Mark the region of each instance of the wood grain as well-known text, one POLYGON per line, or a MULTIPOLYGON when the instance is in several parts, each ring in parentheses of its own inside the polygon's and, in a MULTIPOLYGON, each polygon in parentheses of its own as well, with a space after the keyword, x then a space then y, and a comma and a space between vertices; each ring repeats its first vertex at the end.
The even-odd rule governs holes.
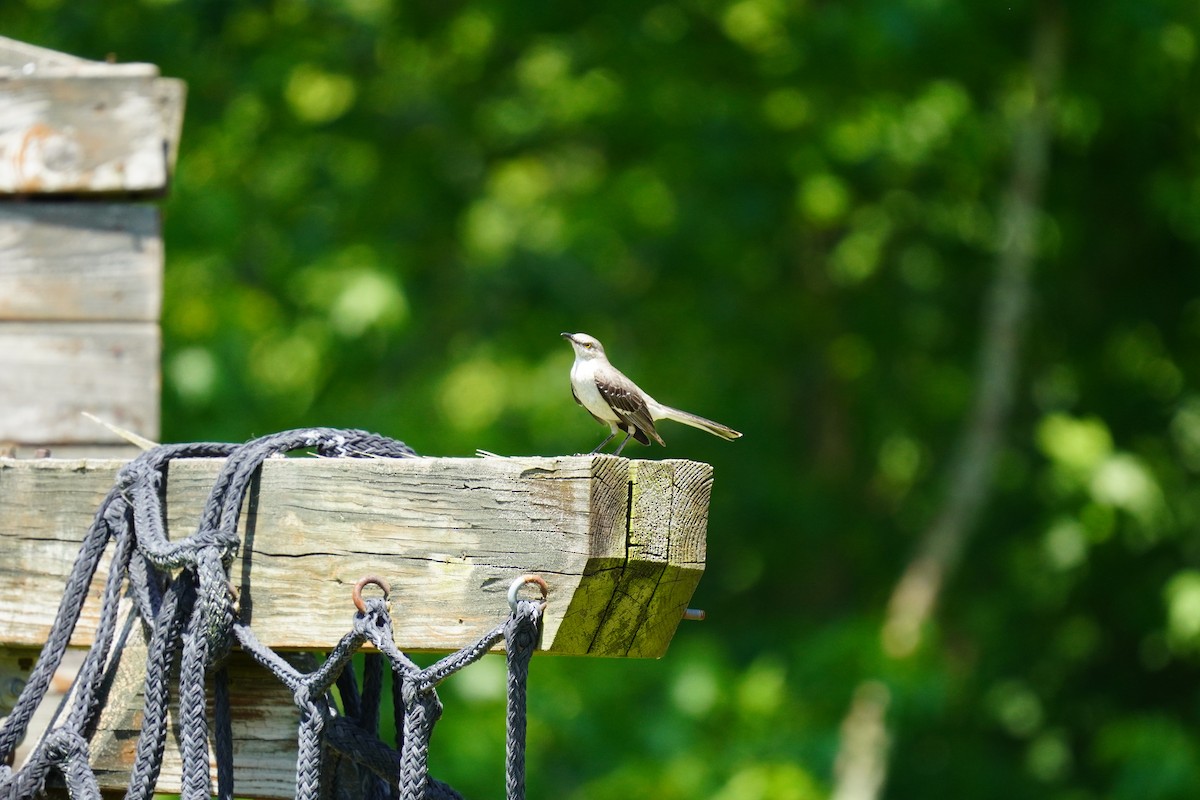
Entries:
POLYGON ((656 510, 657 521, 653 526, 631 524, 631 530, 641 530, 657 555, 665 547, 661 555, 663 566, 653 593, 648 599, 641 621, 627 655, 635 658, 662 655, 662 643, 671 641, 705 568, 707 517, 712 485, 712 469, 708 464, 672 459, 671 469, 662 471, 653 489, 641 480, 634 483, 641 504, 648 506, 669 503, 669 507, 656 510), (665 537, 660 532, 664 526, 668 532, 665 537))
MULTIPOLYGON (((515 577, 532 571, 543 576, 551 586, 541 649, 560 654, 653 657, 663 655, 703 570, 712 467, 689 461, 644 462, 601 455, 557 458, 421 459, 287 459, 266 461, 242 513, 242 548, 232 571, 244 618, 269 647, 324 651, 351 627, 350 586, 365 573, 379 574, 391 582, 396 640, 404 650, 452 650, 467 645, 507 616, 506 590, 515 577)), ((0 549, 0 645, 37 646, 44 638, 80 539, 122 462, 0 459, 0 549)), ((294 797, 297 715, 289 692, 268 673, 236 650, 229 661, 234 715, 236 792, 240 797, 294 797)), ((116 664, 92 750, 92 762, 104 790, 126 787, 142 716, 145 649, 140 626, 135 626, 116 664)), ((167 520, 172 540, 188 535, 221 461, 189 460, 172 463, 167 479, 167 520)), ((170 731, 158 791, 179 792, 178 730, 170 731)), ((72 643, 86 647, 93 635, 103 567, 72 643)))
POLYGON ((95 321, 131 321, 158 322, 161 307, 163 274, 163 256, 159 211, 153 206, 132 203, 0 203, 0 320, 95 321))
POLYGON ((77 443, 125 443, 119 437, 80 415, 89 412, 113 424, 155 439, 159 428, 159 329, 155 323, 48 323, 0 322, 0 442, 36 444, 77 443))
POLYGON ((87 68, 25 71, 0 70, 0 193, 22 195, 48 193, 127 193, 160 194, 167 189, 173 138, 177 133, 183 92, 180 87, 163 85, 171 80, 160 78, 143 69, 122 69, 116 65, 97 65, 87 68))
MULTIPOLYGON (((270 647, 306 650, 323 649, 348 630, 351 616, 350 589, 361 576, 377 573, 392 583, 397 642, 412 650, 453 650, 484 633, 507 615, 506 591, 514 578, 529 571, 544 575, 551 588, 542 648, 565 654, 662 656, 704 567, 692 545, 675 548, 681 570, 667 600, 654 600, 672 555, 671 541, 703 541, 708 512, 690 506, 707 500, 712 468, 687 462, 633 462, 608 456, 584 457, 491 459, 290 459, 267 461, 243 515, 242 546, 231 576, 240 593, 242 616, 270 647), (630 515, 627 504, 631 494, 644 510, 630 515)), ((79 542, 99 501, 113 482, 119 462, 0 460, 0 545, 8 556, 0 564, 0 644, 31 646, 44 640, 55 609, 45 599, 59 596, 79 542)), ((168 522, 174 538, 190 533, 221 461, 189 460, 172 463, 168 483, 168 522)), ((95 608, 89 608, 77 629, 75 643, 86 645, 94 632, 95 608)))

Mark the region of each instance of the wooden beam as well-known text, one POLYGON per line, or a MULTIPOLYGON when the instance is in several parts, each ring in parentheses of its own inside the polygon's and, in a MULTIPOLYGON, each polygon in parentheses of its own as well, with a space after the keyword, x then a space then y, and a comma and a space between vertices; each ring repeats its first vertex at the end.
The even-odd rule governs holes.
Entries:
POLYGON ((31 70, 0 69, 0 194, 42 194, 119 193, 160 194, 166 191, 177 140, 184 91, 181 82, 157 77, 157 70, 147 65, 95 65, 31 70))
MULTIPOLYGON (((514 577, 530 572, 544 576, 550 588, 541 649, 557 654, 652 657, 664 654, 702 573, 712 472, 710 465, 680 460, 646 462, 599 455, 549 458, 279 459, 265 462, 244 507, 240 527, 243 544, 231 576, 240 593, 242 614, 263 642, 277 649, 323 651, 351 628, 350 587, 364 574, 376 574, 391 582, 395 637, 404 650, 458 650, 507 617, 506 591, 514 577)), ((0 459, 0 551, 0 646, 35 646, 43 642, 80 539, 122 462, 0 459)), ((288 690, 241 652, 233 652, 229 662, 234 716, 236 793, 242 797, 279 798, 293 797, 298 716, 288 690)), ((145 644, 136 624, 116 663, 90 754, 102 788, 115 791, 127 786, 142 714, 145 644)), ((221 460, 173 461, 166 480, 168 530, 173 540, 190 534, 221 460)), ((158 792, 179 792, 178 730, 170 730, 158 792)), ((72 644, 87 647, 94 633, 102 568, 72 644)))
POLYGON ((159 383, 159 329, 153 322, 101 323, 34 323, 0 321, 0 414, 0 442, 35 443, 53 445, 57 443, 124 443, 119 437, 80 415, 85 410, 118 426, 151 437, 157 436, 159 383))
POLYGON ((159 211, 155 206, 136 204, 62 202, 12 203, 0 204, 0 320, 93 321, 158 321, 161 307, 163 254, 159 211))
POLYGON ((89 63, 87 60, 71 55, 33 45, 9 38, 0 36, 0 66, 24 72, 28 74, 39 69, 77 67, 89 63))
MULTIPOLYGON (((702 572, 711 466, 683 461, 637 462, 606 456, 548 458, 287 459, 267 461, 243 513, 241 553, 232 570, 244 617, 270 647, 297 650, 326 649, 350 628, 350 589, 361 576, 375 573, 392 583, 397 642, 409 650, 454 650, 482 634, 507 615, 506 591, 514 578, 529 571, 542 574, 551 585, 542 648, 562 654, 657 657, 665 651, 702 572)), ((75 551, 100 499, 112 484, 121 462, 0 459, 0 549, 7 555, 0 565, 0 645, 36 646, 44 640, 75 551)), ((171 463, 168 484, 168 523, 173 539, 190 533, 221 461, 184 460, 171 463)), ((96 610, 90 606, 76 631, 74 643, 85 647, 93 636, 96 610)))

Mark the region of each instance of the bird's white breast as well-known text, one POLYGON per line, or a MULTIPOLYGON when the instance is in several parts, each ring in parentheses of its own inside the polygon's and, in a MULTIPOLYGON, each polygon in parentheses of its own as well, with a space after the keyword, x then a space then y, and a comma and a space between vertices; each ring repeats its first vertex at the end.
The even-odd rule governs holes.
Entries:
POLYGON ((595 373, 595 363, 591 361, 585 361, 577 359, 572 367, 570 375, 572 386, 576 396, 587 410, 600 419, 615 421, 619 419, 603 398, 596 386, 595 373))

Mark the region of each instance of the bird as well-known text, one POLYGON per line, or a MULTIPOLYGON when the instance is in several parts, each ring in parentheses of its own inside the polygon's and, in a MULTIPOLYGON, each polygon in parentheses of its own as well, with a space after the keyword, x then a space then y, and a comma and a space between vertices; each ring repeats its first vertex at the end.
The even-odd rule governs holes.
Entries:
POLYGON ((598 453, 620 432, 625 432, 625 438, 613 454, 618 456, 631 437, 644 445, 650 445, 651 440, 666 446, 655 425, 657 420, 667 419, 697 428, 727 440, 739 439, 743 434, 725 425, 660 403, 643 390, 610 363, 599 340, 585 333, 564 333, 560 334, 572 345, 575 359, 569 374, 573 398, 597 421, 610 427, 611 432, 591 453, 598 453))

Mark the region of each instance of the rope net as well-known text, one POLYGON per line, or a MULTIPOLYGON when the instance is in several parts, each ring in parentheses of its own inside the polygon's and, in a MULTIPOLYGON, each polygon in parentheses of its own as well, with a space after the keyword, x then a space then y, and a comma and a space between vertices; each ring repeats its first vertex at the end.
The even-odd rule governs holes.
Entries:
POLYGON ((148 800, 154 792, 166 743, 168 696, 177 698, 183 800, 211 798, 210 742, 217 769, 216 796, 225 800, 234 798, 233 751, 228 675, 222 663, 235 643, 292 691, 299 714, 296 790, 298 800, 337 798, 424 800, 461 797, 453 788, 428 776, 429 738, 443 710, 435 688, 450 675, 476 661, 503 640, 508 670, 506 789, 511 800, 524 798, 525 704, 529 662, 538 644, 543 603, 516 597, 521 578, 510 589, 511 616, 476 641, 422 669, 395 645, 385 582, 368 577, 354 589, 356 612, 350 629, 315 670, 305 672, 259 641, 250 627, 241 620, 228 573, 239 549, 238 520, 253 475, 267 457, 307 448, 324 457, 413 457, 416 453, 402 442, 362 431, 318 428, 282 432, 242 444, 202 443, 158 446, 125 465, 94 516, 70 573, 52 629, 17 703, 0 728, 0 798, 32 798, 42 792, 51 773, 60 773, 72 799, 100 800, 99 782, 89 763, 89 743, 97 724, 110 656, 138 619, 147 642, 143 720, 125 798, 148 800), (82 663, 66 714, 44 734, 18 771, 8 766, 64 654, 102 556, 111 543, 112 561, 103 590, 94 642, 82 663), (167 466, 175 459, 226 458, 206 502, 194 535, 169 541, 163 512, 167 466), (390 673, 398 745, 392 748, 377 735, 386 674, 390 673), (362 685, 349 667, 352 658, 368 641, 377 651, 366 654, 362 685), (132 598, 134 611, 119 634, 118 603, 124 593, 132 598), (362 599, 364 583, 379 583, 386 596, 362 599), (206 712, 206 675, 212 679, 212 721, 206 712), (332 696, 336 685, 341 708, 332 696))

